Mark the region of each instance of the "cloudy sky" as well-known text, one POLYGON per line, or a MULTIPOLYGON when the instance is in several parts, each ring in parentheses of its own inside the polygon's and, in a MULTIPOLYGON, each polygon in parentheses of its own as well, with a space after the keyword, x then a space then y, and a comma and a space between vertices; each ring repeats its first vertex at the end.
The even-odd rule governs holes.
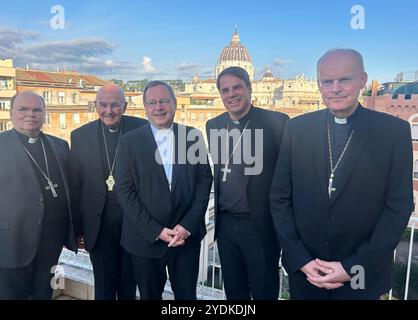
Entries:
POLYGON ((232 33, 237 25, 241 40, 252 56, 257 78, 269 67, 277 77, 290 78, 302 73, 314 78, 316 62, 320 55, 329 48, 342 47, 353 47, 363 54, 369 78, 384 81, 392 81, 398 72, 418 70, 418 0, 401 0, 394 3, 371 0, 367 1, 329 0, 306 1, 262 0, 255 1, 219 0, 205 1, 179 0, 127 1, 62 0, 48 1, 0 0, 0 58, 13 58, 15 66, 46 70, 66 69, 95 74, 104 78, 135 79, 181 79, 189 81, 196 72, 203 78, 212 77, 221 51, 229 43, 232 33))

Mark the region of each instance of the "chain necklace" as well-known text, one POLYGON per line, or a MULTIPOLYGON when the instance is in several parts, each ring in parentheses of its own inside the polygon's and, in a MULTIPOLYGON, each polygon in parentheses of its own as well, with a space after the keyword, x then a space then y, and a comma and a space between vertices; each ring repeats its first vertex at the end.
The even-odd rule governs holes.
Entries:
POLYGON ((244 132, 248 125, 250 121, 248 119, 247 122, 244 128, 241 133, 237 142, 233 148, 233 150, 231 154, 229 154, 229 131, 228 120, 227 123, 227 129, 226 150, 227 155, 229 155, 229 157, 226 163, 225 164, 224 168, 221 169, 222 173, 223 173, 222 182, 226 182, 227 174, 230 173, 231 173, 231 169, 229 168, 229 164, 231 159, 241 140, 244 132))
POLYGON ((330 167, 330 174, 328 186, 328 190, 329 198, 331 198, 332 191, 333 192, 337 190, 333 186, 334 174, 348 147, 352 138, 354 130, 352 130, 350 135, 337 162, 333 168, 332 154, 331 139, 330 128, 329 123, 327 124, 328 142, 329 155, 330 167))
POLYGON ((105 149, 109 173, 109 175, 106 181, 106 184, 108 188, 108 191, 113 191, 113 188, 115 184, 115 180, 113 176, 114 166, 115 166, 116 158, 118 151, 121 134, 122 134, 123 124, 121 124, 118 140, 114 157, 112 162, 112 166, 110 163, 109 155, 104 129, 102 121, 101 124, 103 138, 105 149))
POLYGON ((42 174, 46 180, 48 185, 44 187, 47 190, 51 190, 51 192, 54 198, 55 198, 59 197, 55 189, 56 187, 57 189, 58 185, 53 183, 50 178, 49 167, 45 149, 44 144, 42 138, 40 140, 42 148, 47 172, 45 173, 38 164, 32 155, 26 147, 24 145, 24 148, 26 152, 30 158, 42 174))

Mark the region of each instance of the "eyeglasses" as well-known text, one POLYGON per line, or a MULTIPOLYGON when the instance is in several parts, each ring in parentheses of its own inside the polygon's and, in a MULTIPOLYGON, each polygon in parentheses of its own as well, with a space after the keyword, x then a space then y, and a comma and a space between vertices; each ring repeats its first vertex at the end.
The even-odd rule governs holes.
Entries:
POLYGON ((110 105, 103 102, 98 102, 100 103, 95 102, 97 108, 103 109, 107 109, 108 106, 111 110, 116 110, 122 108, 123 106, 118 103, 114 103, 110 104, 110 105))
POLYGON ((336 80, 337 82, 337 84, 341 86, 347 86, 351 84, 357 77, 363 74, 364 73, 362 73, 355 75, 351 75, 345 76, 341 78, 337 79, 329 79, 319 80, 319 83, 320 87, 325 88, 331 88, 335 82, 336 80))
POLYGON ((169 99, 160 99, 159 101, 155 100, 150 100, 145 102, 145 104, 149 106, 150 107, 154 107, 158 105, 156 104, 160 104, 162 106, 168 106, 170 104, 171 100, 169 99))
POLYGON ((30 113, 31 110, 33 114, 38 115, 42 114, 44 111, 44 109, 40 107, 35 108, 23 107, 19 107, 15 108, 20 114, 25 115, 30 113))

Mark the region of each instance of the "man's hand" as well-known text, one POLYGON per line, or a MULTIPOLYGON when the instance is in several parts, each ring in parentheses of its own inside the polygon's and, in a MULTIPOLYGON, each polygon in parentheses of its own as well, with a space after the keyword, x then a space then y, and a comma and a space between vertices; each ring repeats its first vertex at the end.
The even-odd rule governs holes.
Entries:
POLYGON ((176 236, 178 235, 178 231, 174 230, 164 227, 159 236, 158 235, 158 239, 159 239, 167 243, 171 243, 176 236))
POLYGON ((177 224, 174 229, 174 230, 178 232, 178 234, 177 235, 173 237, 172 241, 167 245, 170 247, 175 247, 180 246, 185 244, 185 240, 190 236, 190 232, 183 227, 181 225, 177 224))
POLYGON ((339 288, 339 287, 343 286, 343 282, 350 281, 351 277, 347 273, 342 266, 341 262, 329 262, 318 259, 315 260, 316 265, 320 267, 325 269, 332 270, 332 272, 322 274, 307 274, 308 278, 307 279, 310 283, 320 288, 333 289, 339 288))

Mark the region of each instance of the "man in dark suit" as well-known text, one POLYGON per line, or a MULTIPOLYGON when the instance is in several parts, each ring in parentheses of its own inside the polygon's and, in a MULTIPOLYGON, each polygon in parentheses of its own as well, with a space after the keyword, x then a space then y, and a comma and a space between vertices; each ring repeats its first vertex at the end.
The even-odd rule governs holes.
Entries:
POLYGON ((161 299, 167 277, 165 272, 167 267, 175 299, 196 299, 196 289, 199 266, 200 243, 206 232, 204 217, 207 208, 212 178, 202 134, 196 129, 173 123, 177 104, 173 89, 163 81, 151 81, 144 90, 143 98, 145 108, 150 124, 133 131, 122 137, 120 158, 117 167, 118 186, 117 191, 124 214, 121 244, 132 256, 141 299, 161 299))
POLYGON ((215 237, 217 241, 226 295, 228 299, 277 299, 279 286, 278 267, 280 247, 275 234, 269 207, 269 192, 272 178, 286 121, 287 115, 258 108, 251 105, 251 83, 247 72, 239 67, 230 67, 221 72, 217 80, 217 85, 227 112, 207 122, 206 129, 214 167, 215 205, 216 222, 215 237), (248 161, 254 154, 253 161, 248 161))
POLYGON ((71 249, 77 251, 70 206, 71 202, 70 195, 68 160, 68 145, 65 141, 41 132, 45 115, 45 104, 41 97, 31 92, 22 92, 11 99, 11 119, 15 128, 0 134, 0 182, 3 187, 0 196, 0 299, 52 299, 53 271, 64 244, 71 249))
POLYGON ((289 274, 290 294, 293 299, 377 299, 391 288, 393 253, 407 224, 413 208, 412 173, 412 148, 410 128, 407 122, 388 115, 363 108, 357 101, 361 89, 365 86, 367 79, 361 55, 353 49, 335 49, 323 54, 318 63, 318 86, 327 109, 307 114, 290 120, 287 125, 271 191, 272 212, 283 253, 284 266, 289 274))
POLYGON ((71 143, 70 160, 77 211, 80 217, 80 229, 77 233, 83 237, 86 249, 90 254, 90 258, 93 266, 95 281, 95 300, 112 300, 116 299, 131 300, 135 299, 136 293, 136 285, 134 280, 132 263, 130 257, 120 245, 120 239, 122 224, 122 211, 117 198, 115 188, 118 184, 114 171, 115 165, 119 158, 120 147, 119 142, 122 135, 147 123, 146 120, 123 115, 127 106, 123 90, 116 85, 108 84, 98 90, 95 104, 99 119, 74 130, 71 135, 71 143))

